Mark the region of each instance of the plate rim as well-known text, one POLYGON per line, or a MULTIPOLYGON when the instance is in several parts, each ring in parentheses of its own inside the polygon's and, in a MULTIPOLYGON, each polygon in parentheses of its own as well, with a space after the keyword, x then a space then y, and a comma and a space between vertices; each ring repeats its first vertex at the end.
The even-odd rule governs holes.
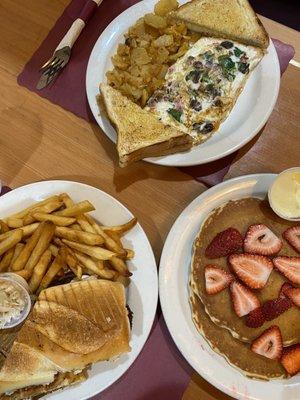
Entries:
MULTIPOLYGON (((275 173, 258 173, 239 176, 222 182, 214 186, 203 192, 188 204, 186 208, 180 213, 174 222, 166 238, 164 246, 162 251, 159 268, 159 295, 161 308, 169 332, 176 346, 184 358, 195 371, 215 387, 228 395, 239 399, 244 398, 241 393, 221 384, 203 369, 200 371, 188 358, 187 350, 183 348, 183 344, 177 340, 176 330, 174 324, 174 317, 168 311, 167 298, 170 294, 167 287, 164 282, 164 276, 166 260, 168 257, 169 249, 173 242, 172 237, 176 228, 178 228, 181 218, 188 218, 188 212, 194 210, 195 206, 206 200, 206 198, 218 193, 227 187, 235 186, 236 184, 246 182, 251 180, 255 180, 255 184, 263 179, 273 179, 278 175, 275 173)), ((255 397, 249 396, 249 400, 258 400, 255 394, 255 397)), ((274 384, 281 381, 273 380, 274 384)), ((227 365, 235 371, 234 367, 227 365)), ((235 373, 240 373, 237 369, 235 373)))
MULTIPOLYGON (((80 396, 76 399, 85 400, 103 392, 119 381, 124 374, 130 369, 143 350, 152 331, 156 316, 159 296, 158 283, 158 268, 152 246, 146 233, 139 221, 138 220, 137 226, 143 234, 151 252, 151 260, 156 270, 156 274, 153 274, 155 278, 154 286, 152 286, 153 293, 155 293, 155 297, 153 297, 153 307, 150 315, 147 313, 149 320, 148 326, 146 328, 142 345, 138 352, 134 356, 124 371, 120 374, 108 385, 99 391, 98 389, 94 390, 91 387, 89 391, 80 396)), ((125 211, 129 213, 133 217, 135 216, 126 206, 112 195, 97 187, 85 183, 68 180, 63 180, 56 179, 52 180, 45 180, 29 183, 12 189, 8 192, 0 196, 0 205, 3 199, 13 195, 13 193, 19 191, 17 190, 29 189, 33 186, 45 185, 49 184, 52 185, 57 183, 62 185, 67 184, 71 184, 80 187, 84 187, 88 189, 96 190, 114 202, 125 211)), ((45 399, 55 400, 57 396, 68 395, 68 390, 74 388, 73 385, 62 389, 59 389, 51 393, 44 395, 45 399)), ((56 191, 55 187, 52 191, 56 191)), ((86 381, 88 383, 89 376, 86 381)))
MULTIPOLYGON (((278 98, 281 80, 280 77, 280 66, 278 56, 271 37, 270 39, 269 46, 269 52, 271 51, 273 55, 274 74, 276 74, 276 81, 275 79, 272 86, 273 90, 270 96, 270 103, 264 117, 250 135, 246 136, 244 139, 234 146, 229 148, 225 151, 218 154, 213 155, 208 158, 202 159, 199 161, 189 161, 184 159, 179 162, 174 161, 165 161, 168 156, 145 158, 144 161, 158 165, 174 167, 187 167, 196 165, 200 165, 221 159, 237 151, 248 143, 257 135, 267 122, 270 116, 273 111, 278 98)), ((86 71, 85 82, 86 95, 87 97, 90 109, 98 125, 106 136, 111 140, 110 136, 105 131, 105 127, 99 120, 99 114, 93 109, 95 104, 94 96, 90 96, 89 81, 89 75, 90 77, 93 61, 93 57, 95 57, 97 47, 105 35, 117 21, 121 20, 126 17, 126 14, 131 12, 135 8, 139 8, 146 4, 154 4, 156 0, 142 0, 126 9, 110 22, 104 30, 102 31, 94 45, 89 58, 86 71)), ((181 0, 180 3, 185 4, 188 0, 181 0)))

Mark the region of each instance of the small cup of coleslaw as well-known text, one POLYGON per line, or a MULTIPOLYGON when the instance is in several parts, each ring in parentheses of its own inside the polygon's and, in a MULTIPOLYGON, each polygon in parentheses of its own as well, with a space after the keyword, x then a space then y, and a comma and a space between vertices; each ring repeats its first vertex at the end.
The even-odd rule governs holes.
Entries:
POLYGON ((2 273, 0 276, 0 329, 7 329, 15 327, 20 324, 25 320, 29 313, 31 308, 31 299, 29 293, 29 288, 27 282, 23 278, 16 274, 12 273, 2 273))

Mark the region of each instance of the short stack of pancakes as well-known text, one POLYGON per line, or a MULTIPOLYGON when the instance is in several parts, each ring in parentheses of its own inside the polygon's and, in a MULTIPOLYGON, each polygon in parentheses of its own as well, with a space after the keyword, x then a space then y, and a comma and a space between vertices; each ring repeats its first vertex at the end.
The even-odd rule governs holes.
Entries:
MULTIPOLYGON (((277 325, 281 331, 283 346, 288 346, 300 342, 300 310, 297 306, 292 307, 271 321, 267 321, 261 326, 257 328, 251 328, 246 325, 244 318, 238 317, 234 311, 229 288, 225 289, 214 295, 209 295, 206 291, 204 270, 207 265, 213 264, 229 272, 231 271, 226 257, 221 257, 214 260, 208 259, 205 254, 205 250, 219 232, 223 231, 230 227, 237 229, 244 238, 249 226, 256 224, 266 224, 281 240, 283 231, 296 224, 280 218, 272 211, 267 201, 254 198, 246 198, 235 201, 231 201, 216 209, 211 213, 202 225, 194 244, 194 253, 191 266, 190 285, 190 301, 193 321, 199 332, 203 335, 214 351, 225 357, 230 364, 249 377, 260 379, 268 379, 284 378, 288 376, 280 361, 267 358, 253 352, 250 347, 252 342, 271 326, 277 325)), ((261 303, 271 299, 277 298, 283 283, 289 281, 274 268, 265 287, 254 291, 261 303)), ((284 240, 279 254, 291 257, 299 257, 298 253, 284 240)))

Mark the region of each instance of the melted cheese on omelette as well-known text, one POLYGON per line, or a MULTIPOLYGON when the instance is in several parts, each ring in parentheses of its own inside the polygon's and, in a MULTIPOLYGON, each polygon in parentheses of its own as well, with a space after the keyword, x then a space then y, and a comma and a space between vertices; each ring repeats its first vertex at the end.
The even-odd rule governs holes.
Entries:
POLYGON ((262 50, 251 46, 247 46, 228 40, 212 38, 200 38, 187 52, 184 56, 168 69, 165 79, 166 81, 163 87, 157 90, 147 102, 146 108, 155 113, 164 124, 175 126, 179 129, 190 134, 194 139, 195 144, 202 142, 208 138, 213 132, 217 130, 221 122, 227 117, 233 106, 246 81, 250 71, 254 69, 263 56, 262 50))

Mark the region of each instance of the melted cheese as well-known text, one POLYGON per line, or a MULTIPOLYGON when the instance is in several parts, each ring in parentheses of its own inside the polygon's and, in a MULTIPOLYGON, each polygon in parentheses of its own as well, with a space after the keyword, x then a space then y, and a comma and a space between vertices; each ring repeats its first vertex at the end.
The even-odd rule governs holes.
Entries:
POLYGON ((250 71, 256 66, 262 57, 262 52, 254 47, 243 45, 235 42, 212 38, 201 38, 189 49, 183 57, 179 59, 168 70, 165 78, 166 82, 163 88, 157 90, 148 101, 146 108, 155 113, 164 124, 172 125, 183 131, 188 133, 198 142, 204 141, 210 132, 215 131, 227 116, 234 104, 235 100, 244 84, 250 71), (227 48, 226 43, 231 46, 227 48))

